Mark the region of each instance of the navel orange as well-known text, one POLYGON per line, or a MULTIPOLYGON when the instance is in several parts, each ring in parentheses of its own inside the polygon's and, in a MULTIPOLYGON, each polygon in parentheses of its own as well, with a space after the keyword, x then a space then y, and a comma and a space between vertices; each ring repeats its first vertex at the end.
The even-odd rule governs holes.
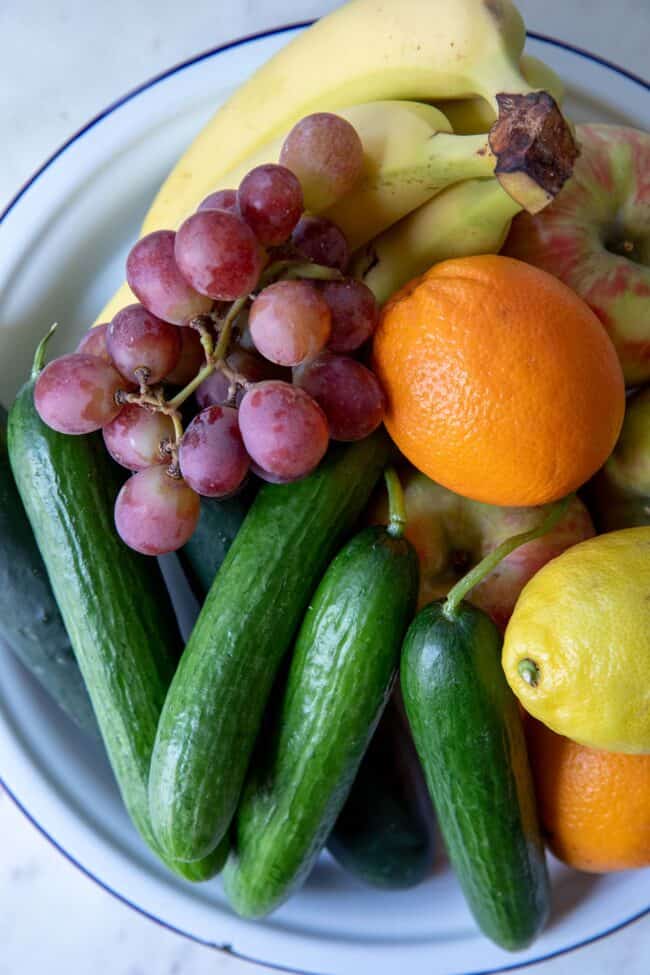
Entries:
POLYGON ((596 316, 576 294, 549 274, 508 257, 485 255, 442 262, 398 292, 384 309, 373 345, 374 367, 387 394, 386 428, 399 448, 418 469, 451 490, 477 500, 498 505, 539 505, 558 499, 583 484, 606 460, 618 437, 624 413, 625 393, 622 372, 613 345, 596 316))

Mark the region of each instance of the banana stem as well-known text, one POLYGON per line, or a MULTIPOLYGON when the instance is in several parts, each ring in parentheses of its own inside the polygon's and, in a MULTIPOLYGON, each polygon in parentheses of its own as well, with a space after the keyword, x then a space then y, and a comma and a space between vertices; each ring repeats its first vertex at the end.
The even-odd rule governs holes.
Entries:
POLYGON ((396 471, 392 466, 385 470, 384 474, 386 487, 388 493, 389 513, 389 517, 387 531, 393 537, 398 538, 403 535, 407 520, 403 489, 398 475, 396 471))
POLYGON ((39 343, 36 348, 33 361, 30 378, 35 379, 42 370, 44 365, 45 359, 46 348, 49 341, 58 327, 58 323, 54 322, 39 343))
MULTIPOLYGON (((460 135, 444 132, 435 132, 425 145, 423 165, 421 174, 423 181, 430 178, 433 188, 439 188, 468 179, 477 178, 488 179, 494 175, 496 160, 490 147, 488 136, 484 133, 473 135, 460 135)), ((420 167, 415 165, 414 171, 419 171, 420 167)))
POLYGON ((443 614, 450 620, 456 616, 461 602, 473 588, 477 586, 501 561, 519 547, 537 539, 551 531, 566 514, 573 496, 570 495, 553 505, 547 515, 537 527, 526 532, 515 535, 501 543, 495 550, 486 556, 451 589, 443 606, 443 614))

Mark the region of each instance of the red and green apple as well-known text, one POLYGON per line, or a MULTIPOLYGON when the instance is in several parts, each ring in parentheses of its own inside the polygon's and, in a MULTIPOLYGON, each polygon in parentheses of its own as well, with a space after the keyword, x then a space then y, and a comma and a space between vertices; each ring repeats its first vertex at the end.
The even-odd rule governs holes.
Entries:
POLYGON ((537 215, 520 214, 515 218, 503 252, 550 272, 579 294, 595 312, 607 330, 617 350, 628 385, 637 385, 650 379, 650 134, 625 126, 594 124, 577 126, 577 136, 581 151, 572 175, 552 204, 537 215))
MULTIPOLYGON (((405 501, 407 520, 405 534, 414 546, 418 555, 420 570, 419 608, 431 601, 446 596, 451 586, 471 568, 507 538, 538 526, 549 507, 498 507, 470 500, 444 488, 414 469, 400 470, 405 501)), ((469 601, 486 611, 501 629, 505 629, 522 588, 542 566, 568 548, 594 534, 593 524, 585 505, 574 497, 565 516, 549 534, 517 549, 499 564, 469 596, 469 601)), ((383 493, 372 508, 372 521, 384 522, 387 516, 387 506, 383 493)))

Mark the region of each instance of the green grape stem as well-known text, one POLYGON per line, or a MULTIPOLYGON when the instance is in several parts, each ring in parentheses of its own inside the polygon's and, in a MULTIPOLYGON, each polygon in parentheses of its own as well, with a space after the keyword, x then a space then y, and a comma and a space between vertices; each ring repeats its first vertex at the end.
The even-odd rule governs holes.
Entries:
POLYGON ((270 284, 282 279, 287 280, 305 279, 318 280, 342 280, 344 276, 340 270, 315 263, 293 258, 272 261, 265 269, 258 282, 258 293, 270 284))
POLYGON ((250 298, 243 295, 232 303, 221 324, 218 340, 212 352, 209 348, 209 344, 202 334, 202 342, 206 355, 206 363, 193 379, 168 402, 169 408, 176 410, 191 396, 202 382, 206 379, 217 369, 221 369, 232 383, 232 371, 228 369, 225 361, 228 353, 234 323, 250 298))
POLYGON ((443 607, 443 614, 450 620, 455 618, 462 600, 505 558, 516 549, 543 536, 552 530, 561 520, 565 515, 574 496, 570 495, 553 505, 539 525, 535 528, 511 537, 503 542, 483 559, 451 588, 443 607))

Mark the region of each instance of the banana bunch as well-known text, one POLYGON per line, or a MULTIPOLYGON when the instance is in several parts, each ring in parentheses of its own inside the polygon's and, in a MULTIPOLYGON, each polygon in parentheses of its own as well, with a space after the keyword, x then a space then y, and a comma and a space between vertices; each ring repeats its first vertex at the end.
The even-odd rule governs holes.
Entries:
MULTIPOLYGON (((577 152, 572 130, 557 106, 563 86, 551 71, 535 59, 522 56, 526 29, 511 0, 351 0, 300 34, 245 82, 211 119, 164 182, 145 219, 141 233, 178 227, 208 193, 221 186, 236 186, 248 170, 261 163, 277 161, 286 132, 304 115, 321 110, 334 111, 348 119, 358 132, 364 148, 365 168, 359 186, 323 214, 340 225, 356 253, 355 264, 380 299, 438 258, 498 249, 516 212, 522 208, 535 213, 552 200, 570 174, 577 152)), ((125 284, 97 319, 105 322, 134 298, 125 284)))

